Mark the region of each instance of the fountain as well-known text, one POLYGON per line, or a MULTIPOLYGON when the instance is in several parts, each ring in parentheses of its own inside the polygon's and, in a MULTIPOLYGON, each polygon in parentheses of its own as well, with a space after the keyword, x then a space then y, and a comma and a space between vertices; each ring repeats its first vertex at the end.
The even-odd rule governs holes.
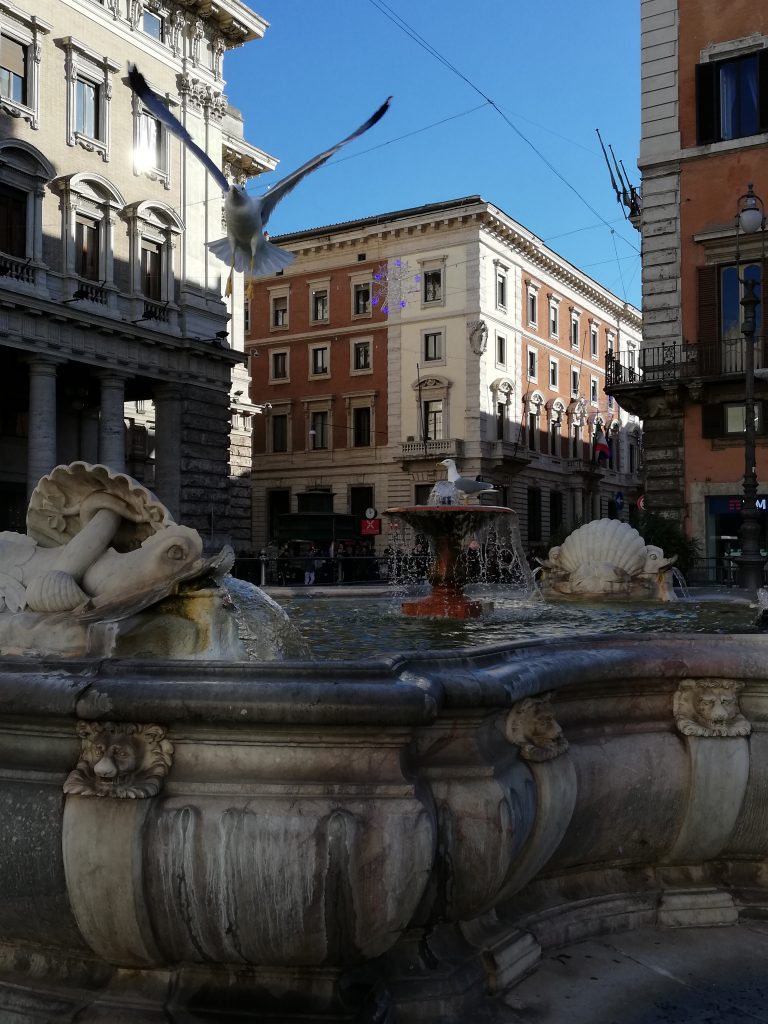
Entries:
MULTIPOLYGON (((748 966, 764 970, 760 934, 748 922, 768 916, 768 811, 768 689, 763 636, 585 635, 449 650, 439 641, 434 649, 349 661, 275 660, 246 648, 235 619, 259 591, 229 583, 226 553, 205 557, 196 532, 175 524, 157 500, 124 475, 78 464, 57 469, 39 484, 28 537, 0 535, 0 636, 5 653, 0 666, 0 1020, 102 1024, 322 1021, 374 1024, 481 1019, 510 1024, 530 1005, 544 1024, 563 1019, 562 984, 551 982, 560 951, 581 986, 584 957, 567 949, 577 942, 648 942, 661 957, 683 928, 685 949, 700 949, 698 965, 716 985, 728 985, 748 966)), ((624 1018, 609 997, 617 989, 640 1013, 656 996, 601 982, 589 959, 592 1024, 624 1018)), ((452 627, 440 619, 438 639, 452 627)))
POLYGON ((401 613, 411 617, 461 619, 476 618, 493 610, 492 602, 469 599, 464 592, 468 574, 465 547, 467 539, 478 535, 485 540, 490 530, 507 532, 509 548, 526 581, 530 592, 536 589, 522 549, 516 512, 506 507, 462 504, 460 492, 452 481, 438 481, 430 494, 427 505, 399 507, 386 510, 384 515, 401 520, 429 540, 433 556, 428 572, 431 593, 422 599, 401 603, 401 613))

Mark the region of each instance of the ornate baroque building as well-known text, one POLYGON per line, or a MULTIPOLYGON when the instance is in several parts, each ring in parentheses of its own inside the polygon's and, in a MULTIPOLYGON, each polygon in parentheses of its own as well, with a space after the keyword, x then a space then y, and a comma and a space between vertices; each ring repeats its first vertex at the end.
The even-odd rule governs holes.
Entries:
POLYGON ((246 547, 250 529, 250 406, 243 350, 243 294, 240 280, 229 310, 221 298, 222 266, 208 256, 204 243, 222 235, 222 196, 202 168, 139 102, 126 83, 127 63, 134 62, 199 144, 233 177, 241 180, 276 166, 274 160, 244 140, 242 118, 224 96, 223 59, 227 50, 262 37, 267 23, 237 0, 177 3, 153 0, 45 0, 27 7, 0 1, 0 528, 22 528, 27 492, 56 463, 83 459, 128 469, 153 487, 176 515, 215 542, 227 537, 246 547))
POLYGON ((425 501, 435 479, 445 472, 436 463, 452 456, 464 476, 481 476, 497 485, 496 503, 509 504, 519 512, 524 542, 536 549, 563 526, 613 513, 626 517, 639 485, 640 423, 604 394, 605 351, 632 358, 640 348, 640 315, 488 201, 474 196, 284 235, 276 240, 298 256, 282 275, 255 281, 246 346, 251 355, 252 399, 266 408, 254 425, 254 544, 260 546, 270 539, 331 541, 332 537, 288 537, 280 517, 322 511, 359 520, 365 511, 425 501), (594 441, 602 430, 609 440, 610 459, 595 462, 594 441))
MULTIPOLYGON (((641 142, 644 336, 639 368, 620 361, 609 365, 609 392, 644 419, 647 507, 678 520, 690 535, 699 539, 713 571, 738 544, 744 467, 745 391, 745 351, 742 331, 744 279, 752 277, 761 289, 765 240, 760 233, 736 236, 737 203, 752 182, 756 193, 768 201, 768 6, 739 0, 723 5, 712 0, 642 0, 642 137, 641 142)), ((768 443, 766 439, 768 384, 759 378, 756 383, 757 468, 762 548, 768 547, 768 486, 768 443)), ((757 305, 755 366, 767 367, 768 303, 757 305)))

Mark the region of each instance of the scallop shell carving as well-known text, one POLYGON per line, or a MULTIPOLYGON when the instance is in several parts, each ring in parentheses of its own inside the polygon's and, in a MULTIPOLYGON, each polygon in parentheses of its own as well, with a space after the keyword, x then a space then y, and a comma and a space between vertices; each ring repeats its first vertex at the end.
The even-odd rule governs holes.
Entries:
POLYGON ((558 560, 561 567, 571 572, 583 565, 603 563, 622 569, 632 576, 643 571, 647 554, 645 542, 636 529, 621 521, 609 519, 601 519, 590 522, 579 528, 569 535, 560 547, 558 560))

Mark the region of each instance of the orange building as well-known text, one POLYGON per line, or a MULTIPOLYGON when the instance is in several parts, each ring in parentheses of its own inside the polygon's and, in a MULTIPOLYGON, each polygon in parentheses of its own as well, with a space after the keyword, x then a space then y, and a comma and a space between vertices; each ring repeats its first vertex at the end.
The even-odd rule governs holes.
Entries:
MULTIPOLYGON (((753 182, 756 195, 768 199, 768 5, 742 0, 642 0, 642 136, 639 162, 642 173, 643 301, 644 334, 639 369, 614 361, 608 368, 608 390, 643 419, 647 508, 679 519, 690 536, 700 539, 710 579, 727 579, 729 556, 738 551, 745 458, 745 346, 742 327, 745 278, 762 282, 765 248, 763 231, 748 235, 735 229, 739 202, 753 182)), ((759 375, 755 385, 756 461, 762 549, 768 549, 768 387, 759 375)), ((766 302, 757 306, 755 367, 766 367, 766 302)))

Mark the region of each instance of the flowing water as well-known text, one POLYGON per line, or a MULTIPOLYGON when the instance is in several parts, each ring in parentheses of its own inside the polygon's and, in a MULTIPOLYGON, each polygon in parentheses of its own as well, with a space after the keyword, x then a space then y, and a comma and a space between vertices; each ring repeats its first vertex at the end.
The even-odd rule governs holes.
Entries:
POLYGON ((680 601, 668 604, 548 602, 536 597, 500 594, 499 588, 468 587, 468 597, 493 601, 494 609, 479 619, 462 621, 407 618, 400 613, 403 591, 386 595, 324 596, 309 592, 277 598, 312 651, 312 658, 349 660, 419 650, 441 650, 515 641, 611 632, 658 632, 755 633, 754 609, 743 603, 704 601, 680 601))

